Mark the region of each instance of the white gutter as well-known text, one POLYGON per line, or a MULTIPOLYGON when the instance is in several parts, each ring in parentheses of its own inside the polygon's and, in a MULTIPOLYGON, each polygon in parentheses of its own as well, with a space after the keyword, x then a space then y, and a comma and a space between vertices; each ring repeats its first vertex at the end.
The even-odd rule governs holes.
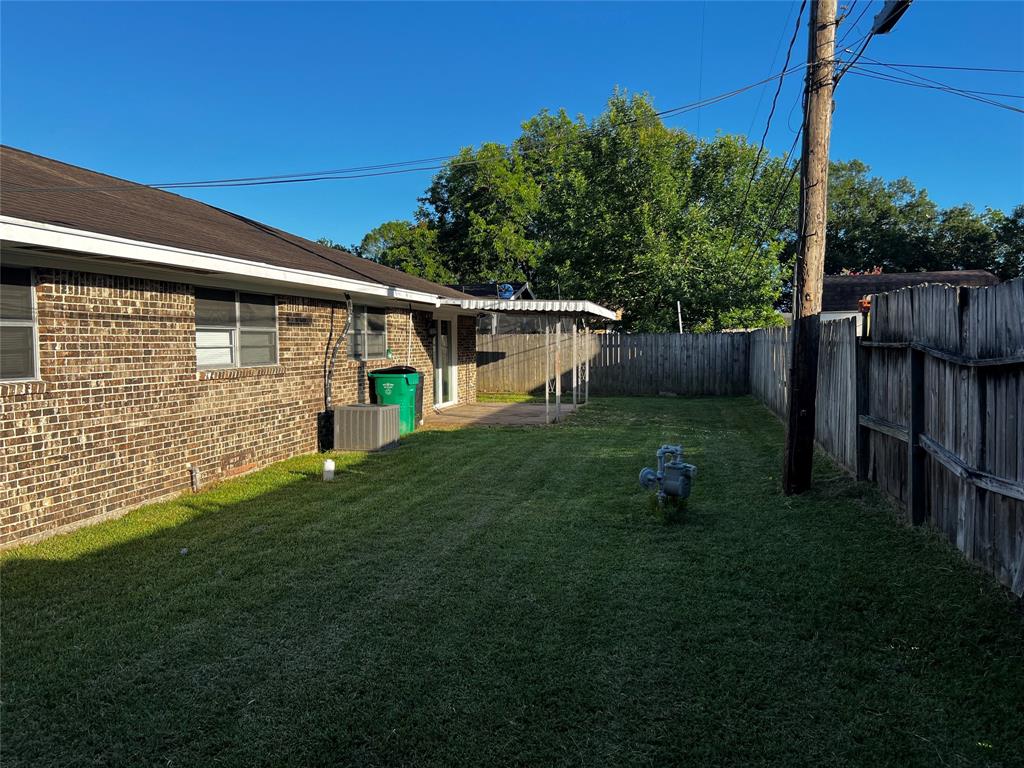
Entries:
POLYGON ((485 312, 547 313, 568 314, 585 314, 612 320, 616 319, 615 312, 593 302, 582 300, 532 300, 482 299, 478 298, 468 299, 453 299, 443 298, 442 304, 459 306, 461 309, 485 312))
POLYGON ((0 240, 56 249, 130 260, 163 267, 174 267, 322 289, 344 293, 355 293, 439 306, 443 299, 434 294, 305 270, 270 265, 239 258, 163 245, 0 215, 0 240))

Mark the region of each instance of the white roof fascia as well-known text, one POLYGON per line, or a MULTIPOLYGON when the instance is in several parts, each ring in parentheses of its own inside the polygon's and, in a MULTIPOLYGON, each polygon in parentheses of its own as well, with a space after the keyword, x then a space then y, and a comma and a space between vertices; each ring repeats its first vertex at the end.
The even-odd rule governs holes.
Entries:
POLYGON ((168 266, 327 290, 342 293, 354 293, 390 299, 440 306, 443 298, 434 294, 305 270, 276 266, 222 255, 127 239, 104 234, 0 215, 0 240, 57 249, 131 260, 157 266, 168 266))
POLYGON ((531 300, 519 299, 513 300, 491 299, 445 299, 441 302, 459 306, 463 309, 484 312, 550 313, 557 314, 586 314, 611 320, 617 319, 615 312, 590 301, 580 300, 531 300))

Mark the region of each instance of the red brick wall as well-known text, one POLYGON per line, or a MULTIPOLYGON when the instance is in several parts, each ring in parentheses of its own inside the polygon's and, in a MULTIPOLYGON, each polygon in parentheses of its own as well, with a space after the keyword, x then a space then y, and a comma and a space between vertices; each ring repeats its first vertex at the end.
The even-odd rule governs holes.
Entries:
POLYGON ((476 402, 477 361, 476 350, 476 317, 463 316, 458 318, 457 325, 457 332, 458 388, 460 402, 476 402))
MULTIPOLYGON (((189 466, 197 468, 202 485, 291 456, 317 450, 317 416, 323 409, 323 371, 333 309, 335 334, 344 329, 345 304, 291 296, 278 296, 279 364, 271 367, 196 371, 193 290, 185 284, 37 268, 36 298, 39 322, 40 382, 0 384, 0 544, 122 512, 141 504, 190 490, 189 466)), ((364 371, 406 362, 424 371, 424 407, 433 404, 431 313, 400 310, 388 313, 388 343, 393 359, 358 363, 340 351, 332 387, 334 404, 368 401, 364 371)), ((460 400, 475 401, 475 334, 465 336, 459 323, 460 400)))

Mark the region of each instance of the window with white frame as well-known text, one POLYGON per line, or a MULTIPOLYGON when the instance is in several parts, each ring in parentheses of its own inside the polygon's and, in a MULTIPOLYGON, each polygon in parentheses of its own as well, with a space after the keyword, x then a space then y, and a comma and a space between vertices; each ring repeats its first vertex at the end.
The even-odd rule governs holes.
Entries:
POLYGON ((0 381, 30 380, 38 377, 38 362, 36 316, 31 270, 27 268, 0 267, 0 381))
POLYGON ((276 364, 278 359, 276 301, 274 296, 196 287, 196 336, 197 364, 199 368, 255 367, 276 364))
POLYGON ((386 310, 378 308, 362 306, 354 306, 352 322, 349 334, 349 354, 350 358, 365 360, 386 358, 387 349, 386 310))

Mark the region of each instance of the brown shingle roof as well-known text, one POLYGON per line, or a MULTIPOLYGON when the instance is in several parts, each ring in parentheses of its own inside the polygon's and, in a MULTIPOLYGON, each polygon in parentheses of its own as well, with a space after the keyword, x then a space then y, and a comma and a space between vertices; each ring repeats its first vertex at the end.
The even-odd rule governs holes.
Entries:
POLYGON ((858 311, 859 301, 863 296, 929 283, 937 283, 959 286, 979 287, 997 284, 1001 281, 996 276, 985 270, 955 270, 947 271, 896 273, 885 273, 874 275, 840 275, 824 277, 822 301, 822 311, 858 311))
POLYGON ((452 298, 466 298, 458 291, 314 242, 233 213, 162 190, 154 189, 0 144, 0 211, 3 215, 168 246, 239 258, 281 267, 311 271, 452 298))

